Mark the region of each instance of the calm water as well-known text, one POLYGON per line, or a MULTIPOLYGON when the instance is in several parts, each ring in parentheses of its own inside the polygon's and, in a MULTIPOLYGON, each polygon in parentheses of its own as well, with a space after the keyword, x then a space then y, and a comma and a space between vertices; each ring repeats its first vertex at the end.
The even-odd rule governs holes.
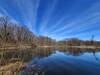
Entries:
POLYGON ((33 58, 30 64, 27 65, 28 68, 30 68, 30 71, 34 71, 41 72, 45 75, 100 75, 100 53, 99 51, 97 52, 89 50, 88 51, 86 50, 85 49, 83 53, 81 50, 64 50, 48 49, 36 49, 38 50, 34 50, 33 54, 33 58), (36 65, 35 69, 37 70, 33 70, 32 67, 33 63, 34 64, 36 65))

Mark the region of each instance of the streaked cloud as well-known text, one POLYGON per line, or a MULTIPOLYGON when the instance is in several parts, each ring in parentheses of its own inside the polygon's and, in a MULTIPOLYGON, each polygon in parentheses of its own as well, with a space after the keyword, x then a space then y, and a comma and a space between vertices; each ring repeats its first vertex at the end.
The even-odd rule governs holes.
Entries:
POLYGON ((9 0, 0 0, 0 16, 8 16, 13 19, 13 20, 17 22, 17 21, 23 25, 27 26, 32 32, 38 35, 43 35, 58 39, 62 39, 72 37, 78 37, 82 38, 83 35, 86 39, 86 35, 90 35, 91 36, 93 34, 98 37, 100 37, 98 34, 100 33, 100 29, 99 31, 100 25, 100 0, 47 0, 49 1, 45 0, 13 0, 9 2, 9 0))

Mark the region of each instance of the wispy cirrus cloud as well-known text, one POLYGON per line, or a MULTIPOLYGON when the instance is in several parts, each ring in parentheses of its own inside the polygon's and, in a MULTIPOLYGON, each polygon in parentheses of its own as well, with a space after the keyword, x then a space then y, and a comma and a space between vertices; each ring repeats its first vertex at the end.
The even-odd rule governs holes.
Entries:
POLYGON ((19 0, 21 1, 15 0, 16 5, 18 8, 16 9, 20 9, 19 10, 21 13, 20 12, 21 16, 21 17, 25 23, 26 25, 27 23, 27 27, 33 31, 35 30, 35 26, 37 14, 37 11, 39 6, 40 0, 19 0))
POLYGON ((18 22, 21 23, 26 26, 34 33, 38 35, 43 35, 48 36, 59 39, 64 38, 71 37, 76 36, 74 37, 80 36, 80 37, 84 35, 84 36, 88 35, 92 35, 93 34, 92 33, 99 36, 98 34, 100 31, 99 32, 100 22, 100 0, 81 0, 76 1, 72 0, 38 0, 11 0, 13 1, 5 0, 0 0, 0 15, 8 16, 18 22), (90 32, 91 34, 89 34, 90 32))

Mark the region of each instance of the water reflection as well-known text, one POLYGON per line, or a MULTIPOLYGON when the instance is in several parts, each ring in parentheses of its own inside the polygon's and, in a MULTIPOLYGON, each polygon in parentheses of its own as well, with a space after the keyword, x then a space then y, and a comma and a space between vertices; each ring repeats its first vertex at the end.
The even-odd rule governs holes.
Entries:
POLYGON ((54 53, 55 51, 55 49, 51 48, 37 48, 33 50, 33 57, 44 58, 42 57, 47 57, 54 53))
POLYGON ((97 50, 92 50, 88 49, 86 50, 77 48, 73 49, 72 48, 58 49, 53 48, 55 49, 53 49, 51 48, 39 49, 40 48, 33 50, 33 58, 31 63, 26 66, 30 69, 30 67, 32 72, 34 71, 39 73, 39 74, 43 73, 43 75, 100 75, 100 52, 97 50), (35 70, 32 69, 32 65, 34 65, 35 63, 35 70))
POLYGON ((71 48, 63 48, 59 49, 53 48, 37 48, 33 50, 33 56, 36 57, 41 58, 50 56, 50 55, 55 53, 57 51, 62 52, 67 55, 78 56, 80 56, 84 54, 85 53, 93 53, 93 57, 94 56, 96 60, 98 60, 98 56, 97 58, 96 53, 100 52, 100 50, 96 50, 86 49, 85 50, 80 48, 73 48, 75 49, 71 48))

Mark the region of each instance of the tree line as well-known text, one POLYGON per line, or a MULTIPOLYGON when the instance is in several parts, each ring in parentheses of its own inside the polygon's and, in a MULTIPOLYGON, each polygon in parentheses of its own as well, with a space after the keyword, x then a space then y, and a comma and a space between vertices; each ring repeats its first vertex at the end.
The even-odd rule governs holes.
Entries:
POLYGON ((7 17, 0 17, 0 40, 1 44, 2 42, 6 42, 10 43, 8 42, 13 43, 19 43, 17 42, 24 43, 32 43, 34 36, 34 34, 30 31, 29 30, 27 27, 21 25, 11 22, 9 18, 7 17))
POLYGON ((60 41, 57 41, 48 37, 44 36, 38 36, 34 35, 34 33, 30 31, 27 27, 17 23, 12 22, 8 17, 0 17, 0 44, 5 43, 13 43, 22 44, 20 43, 26 44, 30 44, 38 46, 42 46, 46 45, 51 46, 67 46, 65 45, 69 46, 73 46, 88 45, 93 45, 100 46, 100 42, 98 41, 90 40, 84 41, 77 38, 71 38, 60 41))
POLYGON ((12 43, 16 44, 14 43, 19 44, 30 44, 38 46, 37 45, 43 46, 46 45, 53 45, 57 42, 56 41, 48 37, 44 36, 38 36, 34 35, 34 33, 29 30, 24 24, 24 26, 20 24, 17 23, 17 24, 13 22, 8 18, 10 17, 6 17, 2 16, 4 17, 0 17, 0 41, 1 45, 3 43, 12 43))

